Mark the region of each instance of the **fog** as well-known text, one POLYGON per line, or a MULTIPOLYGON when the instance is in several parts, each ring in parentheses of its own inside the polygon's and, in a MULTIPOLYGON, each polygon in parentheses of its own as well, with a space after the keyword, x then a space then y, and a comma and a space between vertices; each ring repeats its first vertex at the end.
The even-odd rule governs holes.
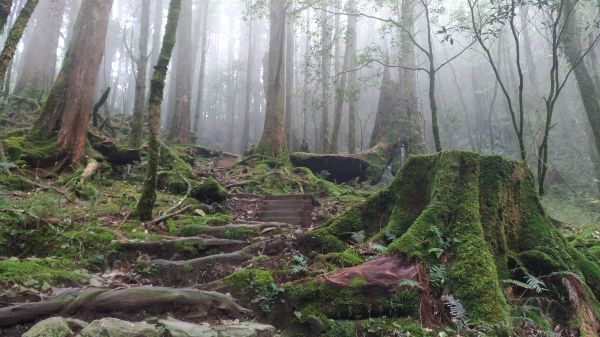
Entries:
MULTIPOLYGON (((528 163, 535 168, 546 121, 546 99, 550 99, 553 58, 550 21, 553 14, 544 6, 536 6, 526 1, 517 10, 514 20, 521 62, 517 63, 515 40, 506 19, 481 27, 482 37, 502 80, 501 86, 482 47, 474 38, 468 1, 413 1, 415 26, 410 31, 414 64, 407 63, 405 29, 394 23, 402 22, 401 1, 359 1, 354 10, 348 10, 344 1, 296 1, 288 6, 286 62, 292 62, 287 98, 291 129, 288 147, 292 151, 305 150, 320 152, 323 129, 330 135, 335 122, 335 106, 343 102, 337 152, 348 152, 349 123, 348 102, 356 98, 356 152, 370 149, 380 100, 385 64, 393 82, 398 83, 402 69, 415 75, 418 121, 424 131, 428 151, 435 151, 430 98, 430 60, 428 56, 428 15, 432 40, 430 54, 434 55, 435 91, 440 139, 444 149, 459 149, 498 154, 520 159, 521 153, 503 86, 514 104, 519 101, 519 65, 523 76, 523 141, 528 163), (343 69, 349 17, 356 17, 356 56, 351 62, 351 69, 343 69), (347 73, 355 73, 356 81, 347 84, 342 98, 336 98, 336 89, 347 73), (323 52, 331 56, 328 74, 323 74, 323 52), (332 83, 323 94, 323 86, 327 80, 332 83), (323 119, 324 104, 328 115, 323 119)), ((256 145, 262 136, 266 105, 266 84, 269 38, 269 10, 267 1, 209 0, 183 0, 176 45, 169 70, 162 110, 162 130, 166 137, 171 133, 174 113, 183 106, 188 115, 193 143, 242 154, 246 149, 244 134, 245 115, 249 115, 247 145, 256 145)), ((99 112, 103 119, 110 115, 110 130, 117 138, 124 135, 134 109, 139 56, 145 53, 149 56, 147 71, 150 77, 162 41, 168 6, 168 0, 149 0, 149 33, 147 51, 140 50, 142 0, 114 0, 103 61, 99 71, 95 100, 110 86, 109 99, 99 112)), ((591 190, 598 177, 594 162, 598 156, 575 77, 561 45, 558 51, 559 82, 568 77, 556 101, 548 138, 548 182, 561 184, 565 189, 591 190)), ((41 0, 18 47, 7 82, 13 95, 22 95, 19 78, 43 68, 49 62, 56 64, 50 76, 56 76, 64 57, 79 4, 77 0, 41 0), (39 38, 40 32, 52 34, 51 25, 60 27, 55 45, 56 55, 50 58, 52 43, 33 46, 36 52, 28 56, 28 48, 50 37, 39 38)), ((592 70, 594 80, 598 81, 597 37, 600 32, 595 23, 598 10, 594 4, 581 1, 572 13, 585 35, 581 42, 586 55, 582 59, 592 70)), ((476 2, 475 17, 480 23, 499 13, 487 2, 476 2)), ((53 81, 47 79, 38 95, 48 91, 53 81)), ((13 2, 16 9, 23 6, 23 0, 13 2)))

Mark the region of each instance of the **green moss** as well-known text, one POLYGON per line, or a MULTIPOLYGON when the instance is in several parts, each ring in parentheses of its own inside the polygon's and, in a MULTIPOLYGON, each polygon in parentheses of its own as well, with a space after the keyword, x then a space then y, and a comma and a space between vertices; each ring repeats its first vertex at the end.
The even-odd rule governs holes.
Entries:
POLYGON ((191 192, 191 196, 200 201, 206 203, 220 203, 224 202, 227 198, 227 191, 220 185, 216 179, 210 177, 205 180, 198 186, 194 187, 191 192))
POLYGON ((13 190, 26 191, 32 189, 33 185, 15 175, 8 175, 1 172, 0 179, 0 187, 3 187, 9 190, 13 190))
POLYGON ((45 283, 52 285, 62 284, 66 282, 85 282, 88 280, 83 275, 73 272, 75 268, 73 261, 66 259, 49 258, 41 259, 26 259, 22 260, 15 258, 11 258, 0 261, 0 284, 5 285, 20 284, 33 282, 41 287, 45 283))
POLYGON ((350 267, 360 265, 365 261, 356 253, 356 251, 352 249, 348 249, 344 251, 337 253, 331 253, 323 255, 319 255, 319 259, 325 262, 333 265, 339 267, 350 267))
POLYGON ((54 160, 58 154, 58 148, 54 139, 46 140, 40 140, 24 136, 13 136, 2 140, 7 157, 14 162, 24 162, 32 165, 36 165, 40 163, 54 160))

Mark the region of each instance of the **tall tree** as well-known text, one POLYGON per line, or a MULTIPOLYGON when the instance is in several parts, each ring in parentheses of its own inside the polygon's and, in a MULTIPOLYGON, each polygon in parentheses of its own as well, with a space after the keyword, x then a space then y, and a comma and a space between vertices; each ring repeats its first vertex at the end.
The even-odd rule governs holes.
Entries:
POLYGON ((36 8, 31 19, 36 23, 29 29, 33 28, 30 34, 28 41, 24 46, 20 59, 15 86, 13 92, 20 96, 36 98, 50 89, 54 81, 57 58, 57 51, 66 0, 56 0, 54 1, 42 1, 36 8), (40 57, 40 50, 44 50, 44 57, 40 57))
MULTIPOLYGON (((594 143, 599 152, 600 150, 600 101, 598 98, 598 92, 590 73, 585 62, 581 62, 584 55, 582 43, 581 33, 577 24, 577 14, 567 15, 564 37, 562 41, 565 54, 570 64, 573 69, 588 120, 592 130, 594 143)), ((564 0, 564 7, 571 8, 574 12, 574 7, 578 1, 570 0, 564 0)))
POLYGON ((176 38, 177 27, 182 0, 171 0, 170 2, 165 34, 163 38, 162 46, 152 78, 151 83, 148 108, 149 130, 148 142, 149 146, 148 153, 148 163, 141 196, 136 207, 136 215, 140 220, 145 221, 152 219, 152 213, 156 199, 156 184, 160 153, 160 131, 161 111, 160 111, 168 68, 176 38))
POLYGON ((198 78, 198 84, 196 106, 194 114, 193 131, 196 135, 196 139, 199 139, 198 135, 199 135, 202 129, 202 124, 204 120, 204 99, 205 95, 204 91, 205 83, 205 74, 207 54, 208 36, 208 15, 210 0, 202 0, 202 4, 201 35, 201 41, 199 53, 200 53, 200 68, 198 78))
POLYGON ((131 143, 133 147, 140 147, 142 144, 144 116, 146 111, 146 95, 147 67, 149 58, 148 51, 148 47, 150 24, 150 1, 142 1, 141 15, 140 20, 140 34, 138 44, 138 54, 136 62, 137 72, 135 75, 135 99, 132 124, 131 127, 131 143))
POLYGON ((59 154, 65 163, 78 163, 83 155, 99 66, 103 56, 108 23, 113 2, 112 0, 87 0, 82 2, 74 28, 73 37, 68 49, 60 72, 52 88, 46 103, 34 127, 35 132, 39 137, 50 138, 58 131, 58 140, 59 154))
POLYGON ((328 10, 322 10, 321 15, 321 75, 321 129, 320 134, 321 152, 328 152, 330 143, 329 134, 329 101, 331 82, 331 70, 332 37, 331 28, 329 22, 328 10))
POLYGON ((5 83, 6 74, 10 66, 20 40, 32 14, 37 6, 38 0, 28 0, 21 10, 18 17, 9 32, 3 49, 0 55, 0 84, 5 83))
POLYGON ((182 8, 181 21, 177 30, 177 56, 175 66, 176 77, 175 88, 176 95, 174 112, 172 118, 170 137, 173 140, 181 144, 186 144, 190 142, 190 133, 191 129, 190 124, 191 92, 193 68, 191 53, 192 39, 192 0, 182 0, 182 8))
POLYGON ((242 135, 240 148, 241 154, 248 149, 250 129, 250 122, 252 107, 251 101, 252 101, 252 90, 254 82, 254 72, 255 54, 254 47, 255 43, 254 34, 254 22, 249 20, 248 29, 248 39, 247 54, 246 77, 245 103, 244 106, 244 118, 242 130, 242 135))
MULTIPOLYGON (((348 74, 349 97, 348 118, 348 149, 349 153, 354 153, 356 150, 356 128, 357 112, 358 90, 356 89, 357 81, 357 71, 353 71, 348 74)), ((346 51, 348 60, 350 64, 349 68, 355 68, 355 61, 357 54, 357 17, 351 14, 348 19, 346 38, 346 51)), ((356 0, 348 0, 347 9, 350 13, 356 10, 356 0)))
POLYGON ((10 13, 13 2, 12 0, 0 0, 0 33, 2 33, 6 24, 8 17, 10 13))
POLYGON ((257 152, 272 156, 278 156, 285 151, 285 74, 284 66, 285 62, 285 55, 286 5, 284 0, 270 0, 270 29, 268 63, 268 79, 266 83, 267 88, 266 93, 267 102, 264 128, 262 137, 257 149, 257 152))
POLYGON ((285 91, 286 105, 285 119, 286 137, 286 142, 289 150, 292 148, 293 134, 293 128, 292 126, 294 114, 294 76, 295 48, 295 38, 294 25, 292 20, 288 20, 286 31, 287 37, 286 36, 285 78, 286 87, 285 91))

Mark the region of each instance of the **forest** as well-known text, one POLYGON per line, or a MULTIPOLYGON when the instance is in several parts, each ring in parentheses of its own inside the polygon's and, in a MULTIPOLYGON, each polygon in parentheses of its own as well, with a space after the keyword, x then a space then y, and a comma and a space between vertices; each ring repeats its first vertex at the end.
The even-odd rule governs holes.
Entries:
POLYGON ((600 1, 582 0, 0 0, 0 337, 510 337, 600 337, 600 1))

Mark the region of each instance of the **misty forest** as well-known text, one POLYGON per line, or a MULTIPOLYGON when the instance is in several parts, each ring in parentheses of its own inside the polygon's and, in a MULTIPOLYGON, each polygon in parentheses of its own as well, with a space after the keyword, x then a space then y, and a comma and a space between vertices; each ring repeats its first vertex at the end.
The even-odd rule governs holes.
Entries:
POLYGON ((0 337, 444 337, 457 336, 600 337, 600 1, 585 0, 0 0, 0 337))

